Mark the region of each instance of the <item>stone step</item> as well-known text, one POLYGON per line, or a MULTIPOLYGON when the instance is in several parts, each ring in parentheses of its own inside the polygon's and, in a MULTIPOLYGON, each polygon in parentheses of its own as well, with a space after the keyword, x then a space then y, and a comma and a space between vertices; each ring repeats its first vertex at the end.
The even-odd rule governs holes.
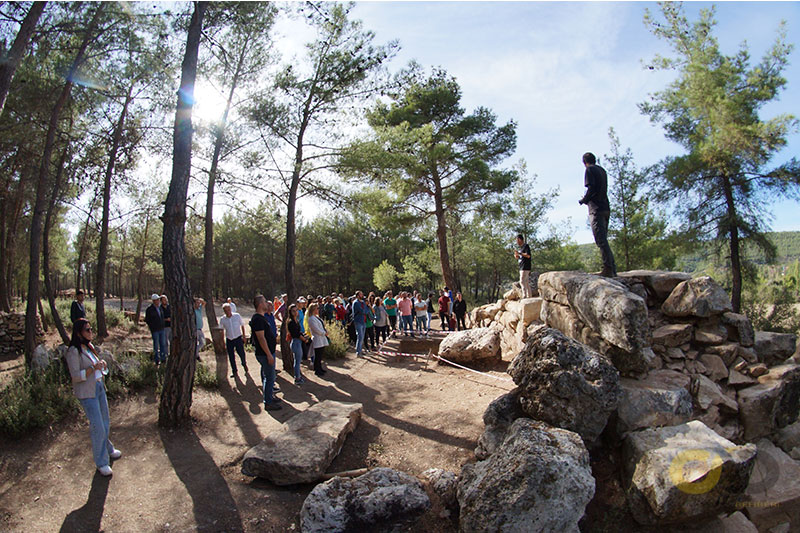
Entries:
POLYGON ((340 402, 325 400, 292 417, 276 432, 270 435, 246 453, 242 463, 242 473, 249 476, 265 478, 277 485, 288 485, 318 481, 341 450, 347 436, 354 431, 360 420, 362 412, 362 404, 340 402))

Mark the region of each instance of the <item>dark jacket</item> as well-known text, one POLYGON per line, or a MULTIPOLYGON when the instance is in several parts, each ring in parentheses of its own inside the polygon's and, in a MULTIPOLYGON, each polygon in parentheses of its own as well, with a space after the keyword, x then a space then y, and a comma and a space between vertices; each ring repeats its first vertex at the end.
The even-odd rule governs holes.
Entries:
POLYGON ((580 203, 589 205, 590 211, 601 212, 606 212, 610 211, 610 207, 607 192, 607 175, 605 170, 598 165, 590 165, 586 168, 584 182, 587 189, 585 196, 581 199, 580 203))
POLYGON ((453 311, 456 316, 465 316, 467 312, 467 305, 465 300, 460 300, 462 301, 455 300, 453 307, 453 311))
POLYGON ((81 318, 85 318, 86 314, 85 311, 85 307, 80 304, 76 301, 73 301, 71 305, 70 315, 73 325, 77 320, 81 318))
POLYGON ((149 328, 151 332, 155 332, 160 331, 164 329, 164 320, 163 315, 155 305, 151 304, 146 310, 145 315, 145 321, 149 328))
POLYGON ((162 305, 161 309, 162 311, 162 315, 164 319, 164 327, 171 327, 171 308, 169 304, 165 306, 162 305))

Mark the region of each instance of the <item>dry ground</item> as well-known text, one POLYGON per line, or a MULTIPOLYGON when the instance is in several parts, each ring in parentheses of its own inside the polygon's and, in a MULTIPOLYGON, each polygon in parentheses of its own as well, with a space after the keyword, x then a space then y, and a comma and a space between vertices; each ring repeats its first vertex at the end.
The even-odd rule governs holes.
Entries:
MULTIPOLYGON (((276 412, 263 412, 257 362, 253 354, 248 352, 249 373, 236 380, 229 377, 227 360, 214 361, 213 351, 205 351, 204 358, 222 379, 219 392, 196 391, 192 411, 196 421, 190 429, 168 432, 157 427, 157 399, 153 391, 111 403, 112 440, 123 452, 123 458, 113 464, 114 475, 110 480, 95 473, 85 417, 81 415, 18 441, 0 442, 3 452, 0 462, 0 531, 284 531, 299 530, 299 513, 303 500, 314 485, 279 487, 241 475, 240 464, 244 453, 286 420, 314 403, 327 399, 363 403, 364 409, 362 420, 328 471, 335 472, 363 467, 388 466, 416 475, 433 466, 458 472, 462 464, 474 460, 473 450, 483 429, 482 414, 489 402, 512 387, 512 383, 499 381, 454 368, 373 354, 359 360, 351 352, 345 360, 329 362, 327 375, 322 380, 305 368, 307 383, 297 388, 285 370, 277 376, 286 408, 276 412)), ((436 507, 413 526, 412 531, 456 531, 455 525, 436 507)), ((491 372, 504 377, 501 366, 491 372)))

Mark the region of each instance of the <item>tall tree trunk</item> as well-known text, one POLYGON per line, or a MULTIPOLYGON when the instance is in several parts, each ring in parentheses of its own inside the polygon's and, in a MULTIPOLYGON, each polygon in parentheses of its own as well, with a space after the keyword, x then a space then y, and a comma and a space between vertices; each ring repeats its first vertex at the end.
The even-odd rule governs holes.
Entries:
POLYGON ((741 307, 742 275, 741 267, 740 244, 739 228, 738 217, 735 204, 731 182, 729 176, 722 176, 723 188, 726 201, 727 215, 730 239, 729 243, 732 281, 732 289, 731 300, 734 313, 740 313, 741 307))
POLYGON ((84 225, 78 252, 75 285, 75 290, 76 292, 81 289, 82 276, 82 268, 86 259, 87 249, 87 239, 89 226, 94 209, 96 204, 98 193, 97 189, 95 189, 88 211, 84 225))
POLYGON ((41 235, 42 223, 45 207, 48 175, 58 124, 63 108, 67 101, 73 84, 72 80, 78 68, 83 61, 85 53, 92 38, 100 16, 105 7, 104 3, 98 3, 91 21, 86 30, 81 44, 68 72, 66 81, 56 101, 51 114, 36 183, 36 192, 30 227, 30 251, 24 348, 26 365, 29 369, 33 352, 36 347, 35 329, 36 323, 36 303, 39 299, 39 286, 41 246, 41 235))
POLYGON ((10 211, 8 209, 8 202, 13 199, 7 194, 3 199, 2 223, 4 231, 0 236, 2 240, 2 253, 0 253, 0 308, 6 312, 11 312, 11 295, 13 287, 13 260, 16 249, 16 231, 24 203, 25 185, 27 181, 27 170, 24 166, 20 171, 19 181, 17 185, 10 211))
POLYGON ((190 410, 192 402, 192 389, 195 370, 195 355, 196 334, 191 290, 186 265, 185 238, 186 204, 191 166, 193 96, 203 16, 207 2, 196 2, 188 31, 186 49, 182 67, 180 88, 178 97, 173 139, 173 168, 169 191, 165 202, 162 256, 166 289, 172 308, 172 327, 173 335, 159 407, 159 424, 163 427, 176 427, 190 423, 190 410))
POLYGON ((124 264, 127 240, 127 231, 123 231, 123 240, 121 249, 119 266, 118 277, 118 289, 120 301, 120 311, 124 314, 125 309, 124 308, 124 264))
POLYGON ((114 128, 108 162, 105 172, 103 186, 103 203, 100 242, 98 252, 96 286, 95 291, 96 303, 97 330, 96 335, 100 343, 108 334, 105 313, 104 302, 106 289, 105 284, 106 278, 109 235, 110 201, 111 184, 117 156, 121 141, 129 106, 132 100, 134 83, 131 83, 118 120, 114 128))
POLYGON ((56 206, 61 194, 64 170, 69 150, 69 143, 64 148, 60 158, 53 185, 53 189, 45 218, 42 246, 43 247, 42 260, 42 266, 45 290, 52 316, 54 324, 64 344, 69 344, 70 338, 65 328, 57 309, 55 299, 55 291, 51 282, 50 263, 50 248, 49 237, 51 232, 55 217, 56 206))
POLYGON ((436 183, 434 194, 435 208, 435 215, 437 223, 437 227, 436 231, 439 250, 440 260, 444 285, 451 289, 455 290, 455 282, 450 263, 447 241, 447 228, 445 211, 445 207, 443 203, 442 191, 439 183, 438 176, 433 176, 436 183))
POLYGON ((47 3, 43 1, 36 1, 30 8, 19 29, 17 35, 11 48, 0 66, 0 117, 2 115, 7 96, 16 70, 22 58, 34 31, 40 17, 47 3))
POLYGON ((141 253, 140 256, 139 269, 137 277, 136 293, 137 297, 137 303, 135 319, 134 322, 138 327, 143 300, 143 276, 145 268, 145 264, 147 241, 148 233, 150 222, 150 214, 148 210, 146 214, 141 253))

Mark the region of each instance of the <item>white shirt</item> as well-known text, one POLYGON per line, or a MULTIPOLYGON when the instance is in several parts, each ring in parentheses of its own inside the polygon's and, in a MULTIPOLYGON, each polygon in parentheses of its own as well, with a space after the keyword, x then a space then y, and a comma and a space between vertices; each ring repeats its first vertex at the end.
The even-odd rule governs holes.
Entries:
POLYGON ((230 308, 232 313, 236 313, 237 311, 237 309, 236 304, 231 301, 230 303, 229 301, 230 308))
POLYGON ((223 316, 219 322, 225 331, 226 339, 230 340, 234 340, 237 338, 242 336, 242 330, 243 324, 241 316, 237 313, 232 313, 231 317, 223 316))
POLYGON ((416 316, 421 317, 427 317, 427 304, 425 300, 416 300, 414 306, 416 312, 416 316))

